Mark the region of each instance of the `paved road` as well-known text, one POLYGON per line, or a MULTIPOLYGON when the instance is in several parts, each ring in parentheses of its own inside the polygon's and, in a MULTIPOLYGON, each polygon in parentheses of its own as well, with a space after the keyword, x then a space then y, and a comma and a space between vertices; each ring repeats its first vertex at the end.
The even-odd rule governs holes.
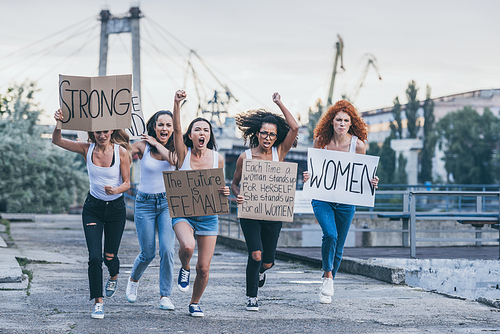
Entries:
MULTIPOLYGON (((36 222, 12 222, 11 227, 12 241, 8 242, 10 251, 30 260, 25 269, 32 271, 33 279, 28 290, 13 289, 0 291, 0 333, 249 333, 285 332, 290 333, 319 333, 327 331, 337 333, 443 333, 500 332, 500 310, 469 300, 455 299, 405 286, 392 285, 362 276, 339 274, 335 282, 335 296, 331 305, 320 304, 317 297, 321 272, 317 269, 298 264, 279 261, 269 273, 267 283, 259 292, 260 312, 245 312, 246 299, 244 290, 246 255, 218 245, 213 259, 209 284, 200 304, 205 312, 205 318, 191 318, 187 311, 190 295, 174 290, 171 298, 176 308, 173 312, 158 310, 158 258, 154 261, 141 280, 138 301, 133 304, 126 302, 125 285, 132 262, 139 249, 133 223, 127 225, 119 255, 122 265, 117 295, 104 301, 105 319, 99 320, 90 318, 92 303, 88 300, 87 257, 80 217, 68 215, 38 215, 36 222)), ((180 263, 176 258, 176 272, 180 263)))

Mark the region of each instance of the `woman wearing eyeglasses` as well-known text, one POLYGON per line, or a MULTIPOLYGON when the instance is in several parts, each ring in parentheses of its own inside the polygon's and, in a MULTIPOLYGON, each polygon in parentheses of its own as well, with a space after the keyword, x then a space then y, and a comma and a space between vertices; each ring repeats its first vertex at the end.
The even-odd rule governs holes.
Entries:
MULTIPOLYGON (((249 141, 250 148, 240 155, 237 161, 231 188, 237 199, 238 204, 244 204, 244 199, 240 192, 240 184, 242 173, 243 159, 251 159, 273 161, 283 161, 289 150, 297 145, 298 124, 292 115, 284 105, 279 94, 274 92, 272 98, 283 114, 284 118, 269 112, 263 109, 251 110, 243 114, 236 116, 236 123, 243 136, 244 142, 249 141)), ((251 311, 258 311, 257 293, 259 288, 265 284, 265 271, 271 268, 274 264, 277 243, 283 222, 239 218, 244 235, 248 252, 248 256, 246 272, 246 292, 248 299, 246 310, 251 311)))

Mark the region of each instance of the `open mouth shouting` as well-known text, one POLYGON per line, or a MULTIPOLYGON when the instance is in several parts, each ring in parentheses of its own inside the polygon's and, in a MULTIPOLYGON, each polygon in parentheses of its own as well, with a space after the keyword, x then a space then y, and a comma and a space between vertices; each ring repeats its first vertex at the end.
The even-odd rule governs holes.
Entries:
POLYGON ((205 144, 206 140, 207 139, 203 137, 199 137, 198 141, 198 145, 199 147, 203 147, 205 144))
POLYGON ((161 132, 160 133, 159 140, 162 142, 166 142, 168 140, 169 136, 169 132, 163 131, 161 132))

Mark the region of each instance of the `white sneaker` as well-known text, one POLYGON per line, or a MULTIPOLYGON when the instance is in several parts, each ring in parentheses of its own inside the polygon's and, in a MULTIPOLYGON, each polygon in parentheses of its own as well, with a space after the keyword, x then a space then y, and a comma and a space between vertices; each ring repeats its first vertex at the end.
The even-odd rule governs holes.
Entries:
POLYGON ((139 282, 136 282, 132 281, 129 277, 126 291, 126 296, 127 300, 131 303, 135 302, 137 297, 137 293, 139 282))
POLYGON ((104 318, 103 307, 103 303, 96 303, 94 306, 94 310, 91 315, 92 318, 95 319, 102 319, 104 318))
POLYGON ((173 304, 167 296, 162 296, 160 300, 159 308, 165 310, 174 310, 174 308, 175 308, 173 304))
POLYGON ((327 278, 323 277, 323 281, 322 286, 320 291, 322 295, 329 296, 333 296, 334 292, 333 283, 333 279, 331 278, 327 278))
POLYGON ((320 303, 323 304, 329 304, 333 301, 332 300, 331 296, 329 296, 323 295, 320 291, 319 295, 320 299, 320 303))

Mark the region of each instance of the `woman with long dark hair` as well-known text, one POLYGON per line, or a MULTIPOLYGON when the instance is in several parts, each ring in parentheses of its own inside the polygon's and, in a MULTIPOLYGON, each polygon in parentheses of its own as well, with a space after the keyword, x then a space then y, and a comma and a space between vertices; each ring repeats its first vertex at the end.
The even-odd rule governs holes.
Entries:
MULTIPOLYGON (((341 263, 344 246, 355 211, 355 205, 330 202, 313 199, 311 203, 316 218, 322 229, 323 234, 321 251, 322 257, 322 268, 324 272, 322 278, 322 286, 319 293, 321 303, 331 303, 334 292, 333 281, 341 263)), ((354 106, 349 101, 341 100, 330 107, 318 122, 314 132, 313 148, 345 152, 353 154, 366 154, 365 142, 368 134, 367 126, 363 119, 359 116, 354 106)), ((377 188, 379 178, 375 176, 370 182, 377 188)), ((308 171, 304 171, 304 183, 309 179, 308 171)))
MULTIPOLYGON (((118 251, 126 221, 126 211, 123 193, 130 189, 130 177, 131 149, 128 136, 123 130, 112 130, 88 132, 88 142, 77 142, 62 138, 61 130, 56 127, 53 132, 52 141, 56 145, 73 152, 81 154, 86 161, 90 184, 90 190, 83 207, 82 218, 87 247, 89 253, 88 272, 90 291, 90 299, 94 299, 94 310, 91 317, 100 319, 104 318, 103 303, 102 264, 103 260, 109 271, 109 277, 106 284, 105 293, 108 298, 112 297, 116 292, 119 267, 118 251), (102 239, 104 233, 104 260, 102 239)), ((59 108, 54 115, 55 121, 63 121, 63 115, 59 108)))
MULTIPOLYGON (((231 188, 237 199, 237 204, 243 204, 244 200, 239 187, 242 175, 243 159, 251 159, 273 161, 283 161, 289 150, 297 145, 298 124, 292 115, 281 101, 279 93, 273 93, 273 100, 280 109, 284 117, 269 112, 262 109, 249 111, 236 117, 236 122, 245 142, 249 141, 250 148, 241 154, 237 161, 231 188)), ((248 300, 246 308, 249 311, 258 311, 257 291, 264 285, 266 277, 265 272, 274 265, 275 256, 278 240, 282 225, 281 221, 272 221, 240 218, 240 224, 244 234, 248 252, 248 257, 246 271, 246 293, 248 300)))
MULTIPOLYGON (((191 300, 189 306, 189 315, 196 317, 205 316, 198 303, 207 285, 209 278, 210 263, 214 253, 218 232, 218 215, 208 215, 210 216, 172 218, 172 223, 180 246, 179 255, 181 266, 178 278, 178 287, 180 291, 185 292, 189 291, 190 261, 197 243, 198 250, 198 258, 196 266, 196 273, 191 300)), ((197 118, 191 121, 185 134, 181 134, 180 104, 186 97, 186 93, 182 90, 178 90, 175 95, 173 112, 174 132, 174 142, 179 170, 192 170, 218 168, 224 168, 224 159, 216 150, 216 144, 211 123, 203 118, 197 118)), ((219 188, 219 193, 229 196, 229 187, 225 186, 219 188)))
POLYGON ((132 154, 138 154, 140 161, 140 170, 141 176, 135 201, 134 218, 140 248, 140 252, 135 259, 127 286, 126 293, 127 300, 132 303, 136 301, 138 288, 139 280, 148 266, 155 257, 156 247, 156 232, 158 232, 160 264, 159 273, 159 292, 160 296, 159 309, 173 310, 174 306, 169 297, 172 292, 174 269, 174 256, 175 236, 169 211, 163 178, 163 171, 175 170, 176 160, 172 136, 173 130, 172 112, 162 110, 155 113, 147 122, 147 134, 142 135, 142 141, 132 144, 132 154))

